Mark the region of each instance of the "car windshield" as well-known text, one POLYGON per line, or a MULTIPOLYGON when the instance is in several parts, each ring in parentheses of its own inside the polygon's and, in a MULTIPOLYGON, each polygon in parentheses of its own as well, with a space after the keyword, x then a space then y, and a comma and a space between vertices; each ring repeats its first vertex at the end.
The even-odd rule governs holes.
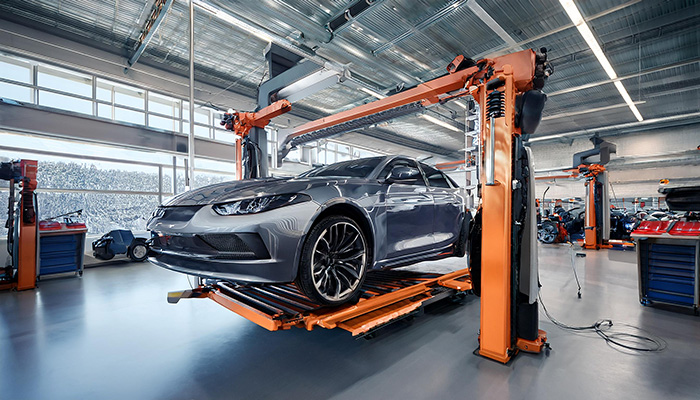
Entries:
POLYGON ((376 167, 378 166, 382 159, 382 157, 369 157, 371 158, 366 158, 340 162, 315 168, 299 175, 299 177, 319 177, 323 176, 367 178, 376 167))

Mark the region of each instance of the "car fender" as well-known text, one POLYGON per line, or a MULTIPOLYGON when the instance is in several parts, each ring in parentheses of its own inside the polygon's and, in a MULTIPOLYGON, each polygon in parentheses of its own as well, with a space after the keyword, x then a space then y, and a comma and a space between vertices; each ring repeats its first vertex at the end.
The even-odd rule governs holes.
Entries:
POLYGON ((340 204, 350 205, 360 212, 369 224, 373 237, 373 254, 376 255, 378 250, 378 241, 375 236, 376 231, 374 221, 365 208, 352 199, 337 197, 329 200, 322 204, 307 223, 303 230, 303 233, 297 247, 294 259, 294 266, 293 270, 295 275, 298 274, 298 271, 301 254, 304 244, 312 228, 321 214, 331 207, 340 204))

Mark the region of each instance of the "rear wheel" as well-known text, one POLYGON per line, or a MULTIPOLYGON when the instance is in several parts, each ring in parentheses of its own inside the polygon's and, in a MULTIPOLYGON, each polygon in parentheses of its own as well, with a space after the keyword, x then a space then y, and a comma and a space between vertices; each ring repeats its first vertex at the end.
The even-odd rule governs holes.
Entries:
POLYGON ((147 258, 148 254, 148 248, 145 241, 136 239, 131 245, 128 250, 128 256, 132 261, 137 262, 142 262, 147 258))
POLYGON ((339 305, 356 298, 366 274, 367 267, 370 261, 367 241, 362 230, 356 222, 348 217, 338 216, 330 216, 322 219, 310 232, 303 247, 297 280, 297 284, 304 294, 314 301, 325 305, 339 305))

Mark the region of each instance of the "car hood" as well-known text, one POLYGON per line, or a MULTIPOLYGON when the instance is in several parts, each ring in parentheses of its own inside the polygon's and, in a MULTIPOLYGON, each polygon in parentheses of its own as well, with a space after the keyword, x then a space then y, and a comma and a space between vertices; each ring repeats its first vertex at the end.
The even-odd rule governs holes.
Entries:
POLYGON ((177 196, 164 203, 164 206, 192 206, 223 203, 240 199, 260 196, 291 193, 303 193, 312 187, 332 185, 344 183, 350 180, 358 181, 358 178, 317 177, 309 178, 270 178, 252 179, 240 181, 232 181, 215 184, 188 191, 177 196))

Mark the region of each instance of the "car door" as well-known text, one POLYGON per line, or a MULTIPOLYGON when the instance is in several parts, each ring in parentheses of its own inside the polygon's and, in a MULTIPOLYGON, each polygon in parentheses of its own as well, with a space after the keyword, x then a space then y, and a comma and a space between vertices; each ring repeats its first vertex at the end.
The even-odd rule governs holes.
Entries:
POLYGON ((455 242, 459 236, 462 225, 462 220, 464 213, 464 205, 462 197, 459 194, 459 188, 454 184, 439 170, 431 166, 421 163, 424 172, 429 186, 429 193, 433 196, 434 208, 433 231, 432 233, 436 247, 443 247, 455 242))
MULTIPOLYGON (((386 194, 386 230, 387 234, 386 243, 387 258, 396 258, 431 249, 433 245, 432 231, 433 227, 433 201, 422 174, 416 180, 388 183, 386 194)), ((380 179, 385 179, 394 167, 398 166, 419 167, 415 161, 407 159, 397 159, 388 164, 379 175, 380 179)))

